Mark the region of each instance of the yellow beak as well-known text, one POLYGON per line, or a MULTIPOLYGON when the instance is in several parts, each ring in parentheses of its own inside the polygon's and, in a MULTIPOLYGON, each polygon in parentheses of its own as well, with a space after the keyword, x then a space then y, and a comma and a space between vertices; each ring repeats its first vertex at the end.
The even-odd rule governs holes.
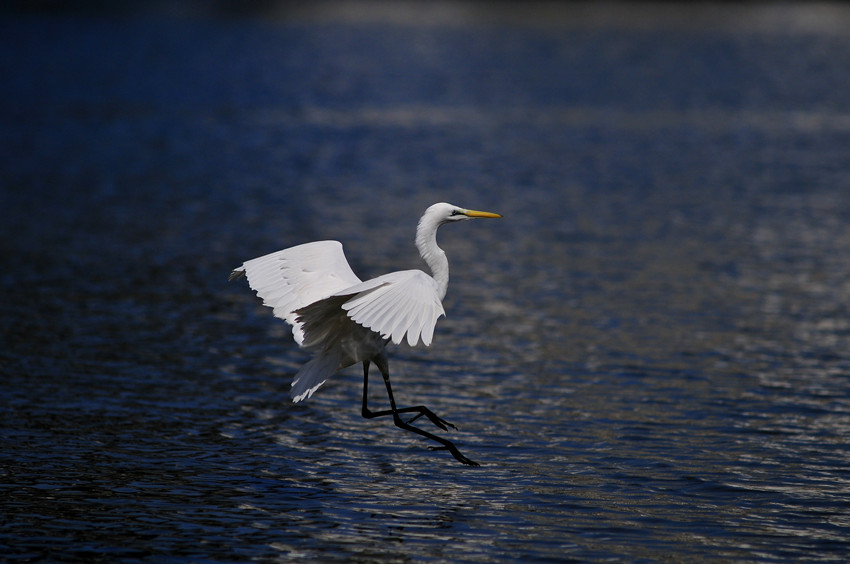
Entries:
POLYGON ((503 217, 500 214, 483 211, 469 210, 465 210, 464 215, 471 217, 494 218, 499 218, 503 217))

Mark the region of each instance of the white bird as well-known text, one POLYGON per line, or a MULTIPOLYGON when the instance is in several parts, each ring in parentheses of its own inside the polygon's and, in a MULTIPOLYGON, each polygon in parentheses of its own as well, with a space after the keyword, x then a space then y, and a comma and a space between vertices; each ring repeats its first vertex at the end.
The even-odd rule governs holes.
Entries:
POLYGON ((465 209, 446 203, 438 203, 429 207, 419 221, 416 233, 416 247, 431 271, 431 276, 420 270, 396 271, 363 282, 354 274, 344 255, 341 243, 331 240, 306 243, 247 261, 231 272, 230 281, 245 275, 251 287, 276 316, 291 324, 294 338, 301 347, 314 355, 297 373, 292 383, 291 396, 294 403, 308 398, 331 376, 341 369, 359 362, 363 362, 364 376, 362 415, 366 418, 392 415, 395 425, 440 443, 435 449, 447 449, 459 462, 475 466, 479 465, 462 455, 450 441, 411 425, 414 420, 424 415, 435 425, 444 430, 456 427, 436 415, 425 406, 397 408, 391 388, 385 347, 390 340, 397 345, 405 339, 413 347, 421 340, 424 345, 430 346, 437 319, 445 314, 442 303, 446 293, 449 275, 448 259, 436 240, 437 229, 443 224, 477 218, 500 218, 499 214, 465 209), (390 404, 390 410, 372 411, 367 407, 368 373, 372 361, 380 369, 386 387, 390 404), (399 416, 403 413, 416 413, 407 422, 399 416))

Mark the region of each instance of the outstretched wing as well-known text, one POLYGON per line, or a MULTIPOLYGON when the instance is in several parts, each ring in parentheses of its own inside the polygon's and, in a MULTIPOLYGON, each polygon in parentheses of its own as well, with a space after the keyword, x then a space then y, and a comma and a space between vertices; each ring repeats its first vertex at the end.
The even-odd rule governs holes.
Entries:
POLYGON ((432 340, 435 325, 439 317, 445 314, 434 279, 420 270, 407 270, 384 275, 339 291, 335 296, 353 296, 341 305, 353 321, 376 332, 398 344, 407 336, 407 341, 410 346, 416 345, 420 338, 425 345, 429 346, 432 340))
POLYGON ((299 345, 303 343, 304 336, 300 321, 294 311, 345 289, 360 284, 361 280, 354 274, 345 257, 341 242, 328 240, 303 244, 247 261, 233 271, 229 279, 238 278, 243 275, 247 276, 249 284, 266 306, 273 307, 274 315, 293 325, 293 336, 299 345))

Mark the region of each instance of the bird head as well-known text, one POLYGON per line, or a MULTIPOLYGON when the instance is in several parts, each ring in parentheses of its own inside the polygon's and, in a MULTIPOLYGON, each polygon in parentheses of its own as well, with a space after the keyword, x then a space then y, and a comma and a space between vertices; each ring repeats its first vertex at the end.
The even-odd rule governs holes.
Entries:
POLYGON ((439 223, 445 223, 466 220, 476 218, 498 218, 502 217, 500 214, 466 209, 461 207, 446 203, 438 203, 429 207, 425 212, 425 216, 432 216, 436 218, 439 223))

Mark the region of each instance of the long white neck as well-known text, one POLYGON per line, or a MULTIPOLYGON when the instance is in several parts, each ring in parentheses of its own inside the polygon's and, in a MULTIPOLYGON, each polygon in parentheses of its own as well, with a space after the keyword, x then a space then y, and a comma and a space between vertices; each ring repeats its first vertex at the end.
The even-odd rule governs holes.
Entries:
POLYGON ((436 236, 437 230, 441 223, 439 219, 427 213, 420 220, 416 233, 416 246, 421 256, 429 267, 433 278, 437 282, 440 301, 445 297, 449 278, 449 265, 444 251, 437 246, 436 236))

